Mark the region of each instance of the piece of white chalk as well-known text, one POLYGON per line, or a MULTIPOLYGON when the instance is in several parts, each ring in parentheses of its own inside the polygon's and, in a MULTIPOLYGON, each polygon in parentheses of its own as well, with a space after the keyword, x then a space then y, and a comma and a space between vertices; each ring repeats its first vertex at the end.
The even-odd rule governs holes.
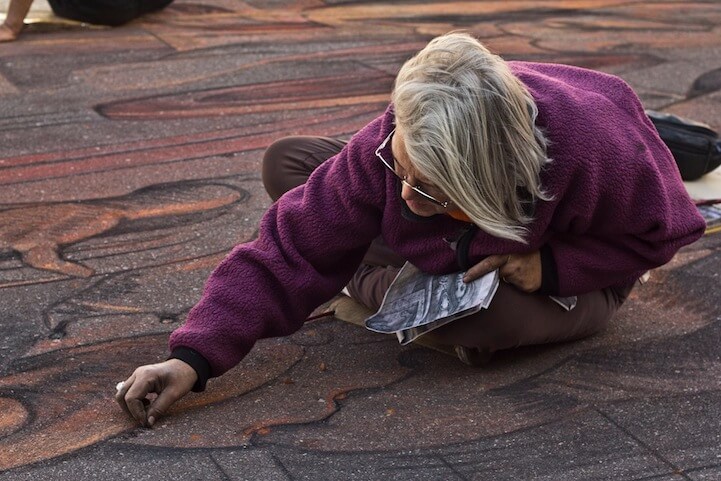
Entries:
POLYGON ((116 391, 118 392, 122 390, 124 386, 124 382, 122 381, 120 382, 118 382, 116 386, 116 391))

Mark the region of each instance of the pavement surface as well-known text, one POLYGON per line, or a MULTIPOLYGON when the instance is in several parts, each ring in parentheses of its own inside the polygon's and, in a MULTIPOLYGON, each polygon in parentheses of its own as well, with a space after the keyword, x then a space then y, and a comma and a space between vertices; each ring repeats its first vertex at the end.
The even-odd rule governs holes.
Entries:
POLYGON ((165 10, 115 29, 42 22, 31 24, 19 40, 0 48, 0 481, 59 479, 81 480, 156 479, 201 480, 721 480, 721 235, 711 234, 685 249, 635 291, 607 331, 582 342, 501 352, 484 368, 469 368, 452 357, 418 346, 400 347, 394 340, 331 317, 314 320, 290 338, 263 340, 237 368, 210 383, 206 393, 190 395, 153 429, 138 428, 112 401, 115 385, 140 364, 165 359, 168 333, 180 324, 198 297, 207 275, 233 245, 251 239, 269 201, 260 183, 260 160, 265 146, 286 134, 348 136, 384 110, 396 69, 434 35, 465 28, 506 58, 567 63, 619 74, 636 89, 647 107, 680 114, 721 128, 721 3, 714 1, 575 0, 571 1, 384 2, 328 0, 178 0, 165 10))

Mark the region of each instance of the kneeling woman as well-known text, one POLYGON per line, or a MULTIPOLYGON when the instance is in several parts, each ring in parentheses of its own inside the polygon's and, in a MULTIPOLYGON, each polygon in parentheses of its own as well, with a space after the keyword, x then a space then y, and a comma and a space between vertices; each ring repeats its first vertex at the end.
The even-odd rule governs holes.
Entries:
POLYGON ((705 225, 686 193, 673 160, 630 88, 617 77, 568 66, 502 61, 469 35, 454 33, 437 38, 403 66, 397 78, 390 107, 347 142, 327 138, 295 137, 283 139, 268 148, 264 163, 264 184, 276 201, 262 219, 258 240, 236 247, 211 275, 200 302, 192 309, 185 324, 170 336, 171 360, 136 369, 115 397, 141 424, 150 425, 175 401, 191 390, 202 391, 208 378, 220 375, 238 363, 260 338, 289 335, 299 329, 310 312, 348 285, 351 296, 376 309, 401 263, 408 261, 427 273, 465 272, 467 282, 497 268, 503 280, 489 309, 433 331, 438 341, 486 353, 517 346, 576 339, 603 329, 643 272, 668 262, 679 248, 701 237, 705 225), (577 306, 569 312, 559 307, 548 295, 577 296, 577 306), (160 394, 147 409, 142 401, 151 390, 160 394))

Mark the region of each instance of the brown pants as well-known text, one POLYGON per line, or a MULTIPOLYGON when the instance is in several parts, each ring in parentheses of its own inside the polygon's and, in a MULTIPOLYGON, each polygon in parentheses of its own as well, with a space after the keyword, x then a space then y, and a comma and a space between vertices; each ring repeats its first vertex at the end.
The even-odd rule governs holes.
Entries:
MULTIPOLYGON (((436 341, 446 344, 477 348, 488 353, 514 347, 573 340, 588 336, 603 329, 628 295, 631 289, 607 288, 578 296, 577 306, 570 311, 566 311, 547 296, 523 292, 502 281, 488 309, 455 321, 432 332, 436 341)), ((304 183, 312 171, 320 164, 340 151, 346 143, 342 140, 320 137, 285 137, 270 146, 264 155, 262 175, 264 186, 274 201, 288 190, 304 183)), ((384 295, 405 260, 384 245, 380 239, 376 239, 367 253, 362 264, 347 287, 352 297, 375 311, 379 307, 384 295)))

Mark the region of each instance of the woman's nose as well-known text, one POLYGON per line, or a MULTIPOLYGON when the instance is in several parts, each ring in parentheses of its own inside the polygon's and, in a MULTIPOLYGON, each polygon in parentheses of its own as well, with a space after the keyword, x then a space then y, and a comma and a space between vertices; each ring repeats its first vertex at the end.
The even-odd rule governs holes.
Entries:
POLYGON ((402 184, 401 198, 404 200, 412 200, 421 196, 416 191, 412 189, 410 184, 405 180, 402 184))

